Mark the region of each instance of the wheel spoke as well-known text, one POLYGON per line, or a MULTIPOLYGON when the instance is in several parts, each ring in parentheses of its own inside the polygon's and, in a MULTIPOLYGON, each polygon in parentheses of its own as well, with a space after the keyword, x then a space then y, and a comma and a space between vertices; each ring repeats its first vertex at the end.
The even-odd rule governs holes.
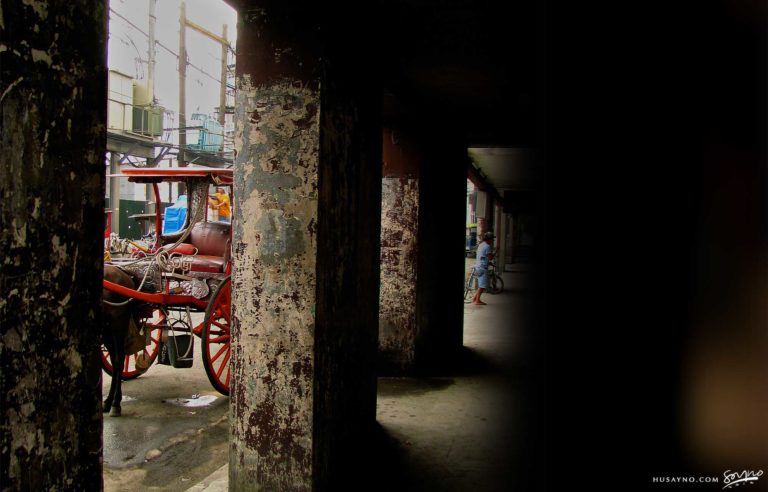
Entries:
POLYGON ((231 374, 230 366, 231 350, 230 342, 231 334, 230 318, 231 302, 231 288, 230 279, 226 278, 216 289, 211 300, 209 307, 206 311, 205 328, 203 360, 206 372, 211 383, 217 390, 225 395, 229 395, 229 385, 231 374))
POLYGON ((219 304, 216 308, 213 318, 217 319, 224 318, 228 318, 230 310, 230 306, 227 304, 219 304))
POLYGON ((225 334, 218 334, 220 335, 209 339, 209 343, 213 344, 228 343, 230 338, 229 334, 225 334))
POLYGON ((227 349, 226 355, 216 374, 218 380, 219 379, 220 381, 220 377, 222 372, 225 367, 228 368, 228 362, 230 357, 231 351, 227 349))
POLYGON ((229 349, 229 346, 227 345, 223 345, 213 357, 211 357, 211 363, 215 362, 221 355, 224 351, 229 349))

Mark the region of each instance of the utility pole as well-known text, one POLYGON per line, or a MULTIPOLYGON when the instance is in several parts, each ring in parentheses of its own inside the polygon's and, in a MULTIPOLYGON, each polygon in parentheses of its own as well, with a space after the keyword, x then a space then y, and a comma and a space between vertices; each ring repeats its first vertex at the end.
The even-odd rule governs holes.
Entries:
MULTIPOLYGON (((184 19, 183 21, 182 30, 186 27, 193 29, 211 39, 221 44, 222 48, 221 81, 220 95, 219 114, 218 120, 223 126, 225 121, 226 103, 227 60, 228 51, 227 32, 227 25, 223 24, 223 35, 219 36, 199 25, 191 21, 184 19)), ((221 150, 223 150, 223 138, 221 150)))
POLYGON ((227 39, 227 25, 225 23, 222 30, 222 38, 225 42, 221 44, 222 49, 221 72, 220 102, 219 107, 219 122, 222 127, 222 140, 220 150, 222 153, 224 150, 224 134, 226 134, 224 127, 225 123, 226 107, 227 72, 228 44, 226 43, 227 39))
MULTIPOLYGON (((154 102, 154 93, 155 63, 156 57, 155 42, 156 6, 157 0, 149 0, 149 14, 148 45, 148 76, 147 85, 154 102)), ((148 184, 145 187, 145 194, 147 205, 146 213, 151 213, 158 210, 159 204, 153 204, 154 196, 152 185, 148 184)))
POLYGON ((224 23, 222 33, 222 39, 226 42, 221 44, 222 51, 221 52, 222 56, 221 63, 221 84, 220 93, 219 116, 219 122, 223 127, 225 123, 226 103, 227 73, 228 43, 226 45, 227 37, 227 25, 224 23))
POLYGON ((179 55, 179 108, 178 112, 179 118, 179 142, 178 165, 182 167, 186 166, 184 151, 186 144, 186 115, 185 100, 186 70, 187 56, 185 39, 186 27, 187 23, 186 18, 186 4, 185 0, 181 0, 180 11, 180 32, 179 55))
POLYGON ((157 0, 149 0, 149 26, 148 35, 149 39, 148 54, 148 88, 154 98, 155 59, 156 60, 155 40, 156 8, 157 0))

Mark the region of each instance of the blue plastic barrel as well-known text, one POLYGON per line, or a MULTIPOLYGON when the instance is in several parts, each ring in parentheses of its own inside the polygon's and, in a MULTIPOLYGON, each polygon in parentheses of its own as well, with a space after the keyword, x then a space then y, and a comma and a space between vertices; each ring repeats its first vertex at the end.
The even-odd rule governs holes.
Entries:
POLYGON ((164 211, 164 216, 162 232, 163 235, 171 234, 179 231, 184 227, 187 213, 187 199, 186 195, 180 195, 173 206, 167 207, 164 211))

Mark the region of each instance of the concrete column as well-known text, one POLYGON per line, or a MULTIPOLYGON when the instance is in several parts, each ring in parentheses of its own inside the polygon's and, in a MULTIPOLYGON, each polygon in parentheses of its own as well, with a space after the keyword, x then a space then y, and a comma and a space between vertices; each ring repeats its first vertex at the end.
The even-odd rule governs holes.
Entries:
POLYGON ((102 482, 99 343, 101 320, 100 306, 103 250, 107 79, 106 61, 107 1, 74 0, 69 2, 4 2, 0 15, 0 178, 0 250, 4 256, 0 264, 0 424, 0 487, 4 490, 100 490, 102 482))
POLYGON ((487 191, 477 189, 476 194, 476 221, 477 225, 478 245, 481 241, 482 236, 489 228, 487 220, 488 210, 490 206, 490 197, 487 191))
POLYGON ((420 200, 419 208, 417 302, 416 367, 427 367, 437 364, 452 364, 456 353, 463 345, 463 292, 466 224, 465 220, 466 172, 468 161, 466 144, 446 131, 442 133, 438 129, 434 134, 428 135, 422 140, 422 163, 419 178, 420 200))
POLYGON ((349 43, 336 42, 326 36, 347 37, 342 27, 323 24, 320 6, 279 0, 253 2, 239 14, 237 57, 235 208, 233 248, 233 315, 229 490, 329 490, 343 481, 364 441, 368 427, 375 425, 376 395, 375 360, 377 341, 379 257, 379 221, 381 201, 381 128, 376 116, 381 102, 369 81, 362 79, 359 53, 352 52, 349 58, 338 56, 349 43))
POLYGON ((498 267, 502 273, 506 264, 507 246, 505 239, 507 234, 507 215, 504 211, 503 206, 497 206, 498 225, 495 232, 497 237, 495 243, 497 250, 497 255, 496 257, 498 267))
POLYGON ((379 313, 379 374, 402 374, 412 370, 415 357, 416 316, 417 246, 419 203, 419 169, 420 163, 416 142, 406 132, 385 128, 383 134, 383 159, 381 237, 381 283, 379 313))
POLYGON ((419 135, 418 139, 402 131, 385 129, 383 141, 384 169, 382 184, 381 279, 379 331, 379 374, 407 374, 431 369, 443 362, 449 362, 463 343, 463 305, 461 298, 463 290, 466 224, 466 147, 448 134, 419 135))

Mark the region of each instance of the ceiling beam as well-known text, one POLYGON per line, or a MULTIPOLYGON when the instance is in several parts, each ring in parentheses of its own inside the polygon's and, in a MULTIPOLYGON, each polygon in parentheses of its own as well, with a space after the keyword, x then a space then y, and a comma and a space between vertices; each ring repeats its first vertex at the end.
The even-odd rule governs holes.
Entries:
POLYGON ((467 166, 468 179, 479 189, 492 195, 497 202, 501 203, 502 197, 498 191, 488 180, 479 168, 476 168, 472 162, 470 161, 467 166))

